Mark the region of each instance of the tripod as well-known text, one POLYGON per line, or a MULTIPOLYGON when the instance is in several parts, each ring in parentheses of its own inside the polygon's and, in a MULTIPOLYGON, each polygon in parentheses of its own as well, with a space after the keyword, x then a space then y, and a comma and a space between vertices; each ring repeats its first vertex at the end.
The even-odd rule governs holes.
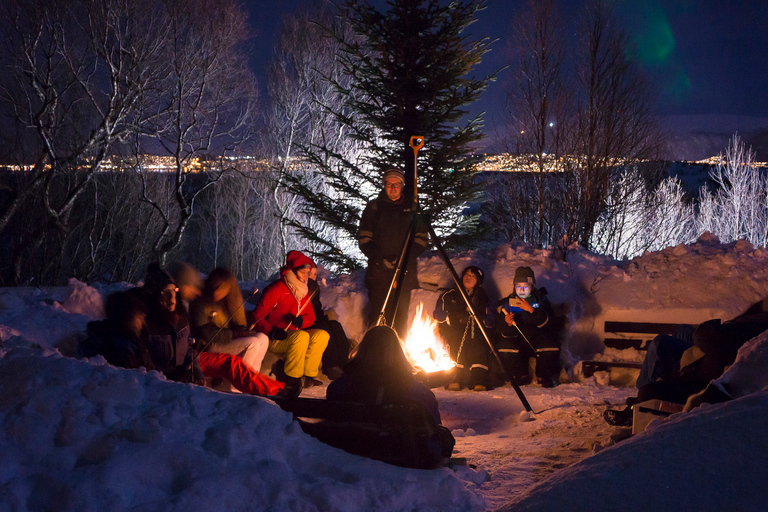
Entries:
MULTIPOLYGON (((386 325, 386 319, 385 314, 390 298, 396 305, 399 301, 407 270, 406 265, 409 260, 412 246, 415 239, 417 226, 421 221, 426 225, 432 244, 437 250, 467 306, 470 318, 467 322, 475 322, 493 355, 504 370, 526 411, 533 412, 531 407, 520 387, 502 361, 498 352, 491 342, 483 323, 474 310, 471 300, 431 224, 430 220, 418 207, 418 202, 416 178, 416 165, 418 152, 424 143, 424 136, 411 136, 410 145, 414 153, 413 212, 408 232, 404 240, 391 282, 377 321, 377 325, 386 325)), ((396 307, 392 320, 393 326, 397 309, 396 307)))

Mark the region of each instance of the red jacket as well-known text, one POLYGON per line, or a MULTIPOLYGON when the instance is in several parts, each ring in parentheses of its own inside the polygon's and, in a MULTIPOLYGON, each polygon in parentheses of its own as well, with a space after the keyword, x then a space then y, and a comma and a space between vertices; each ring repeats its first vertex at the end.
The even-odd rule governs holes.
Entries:
POLYGON ((250 316, 249 323, 255 325, 255 329, 263 333, 268 334, 274 328, 294 330, 300 329, 292 323, 289 328, 288 325, 294 317, 299 316, 303 319, 302 328, 307 328, 315 323, 315 313, 310 301, 310 293, 305 296, 299 303, 285 282, 282 278, 266 287, 257 306, 250 316), (300 316, 299 309, 303 307, 300 316))

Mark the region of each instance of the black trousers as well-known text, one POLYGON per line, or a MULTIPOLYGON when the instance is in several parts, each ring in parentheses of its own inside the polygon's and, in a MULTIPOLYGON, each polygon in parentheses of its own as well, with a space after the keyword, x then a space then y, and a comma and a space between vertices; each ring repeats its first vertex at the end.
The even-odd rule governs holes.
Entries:
POLYGON ((322 367, 325 368, 337 367, 342 368, 349 360, 350 344, 342 325, 337 320, 325 320, 316 323, 313 328, 324 330, 329 333, 329 341, 327 347, 322 356, 322 367))
MULTIPOLYGON (((393 290, 385 313, 386 325, 393 325, 394 329, 402 340, 406 338, 408 330, 408 315, 410 304, 412 288, 404 287, 400 294, 399 301, 396 308, 394 301, 395 290, 393 290), (394 326, 392 323, 393 314, 395 319, 394 326)), ((368 318, 369 326, 375 325, 387 295, 391 281, 382 279, 380 280, 366 282, 370 308, 368 318)))
POLYGON ((472 388, 477 385, 489 386, 489 375, 490 351, 485 340, 477 327, 468 329, 464 326, 452 326, 442 323, 437 327, 442 338, 447 341, 452 359, 457 362, 457 382, 463 387, 472 388))

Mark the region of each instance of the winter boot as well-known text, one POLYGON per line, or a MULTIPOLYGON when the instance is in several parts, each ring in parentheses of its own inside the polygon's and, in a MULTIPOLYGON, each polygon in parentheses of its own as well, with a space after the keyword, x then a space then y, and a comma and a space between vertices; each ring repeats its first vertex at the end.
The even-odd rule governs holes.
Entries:
POLYGON ((632 408, 629 406, 622 410, 606 410, 603 414, 605 421, 609 424, 614 426, 625 427, 632 426, 633 420, 633 413, 632 408))

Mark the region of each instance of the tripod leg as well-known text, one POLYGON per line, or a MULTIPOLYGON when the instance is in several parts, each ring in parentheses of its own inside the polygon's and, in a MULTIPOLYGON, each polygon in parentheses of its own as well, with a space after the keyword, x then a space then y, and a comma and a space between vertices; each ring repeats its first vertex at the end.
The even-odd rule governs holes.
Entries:
MULTIPOLYGON (((403 243, 396 267, 377 319, 376 325, 387 325, 386 312, 390 299, 394 299, 395 304, 398 303, 400 290, 404 281, 405 269, 409 255, 411 246, 415 235, 415 223, 412 222, 403 243), (391 296, 394 289, 395 291, 395 297, 391 296)), ((393 313, 392 323, 394 326, 394 315, 393 313)))
POLYGON ((504 370, 526 411, 533 412, 533 411, 522 390, 501 360, 498 352, 491 342, 483 324, 475 312, 471 301, 460 279, 439 240, 429 220, 425 219, 426 224, 433 244, 437 249, 446 267, 449 271, 457 287, 469 310, 471 315, 496 359, 504 370))

